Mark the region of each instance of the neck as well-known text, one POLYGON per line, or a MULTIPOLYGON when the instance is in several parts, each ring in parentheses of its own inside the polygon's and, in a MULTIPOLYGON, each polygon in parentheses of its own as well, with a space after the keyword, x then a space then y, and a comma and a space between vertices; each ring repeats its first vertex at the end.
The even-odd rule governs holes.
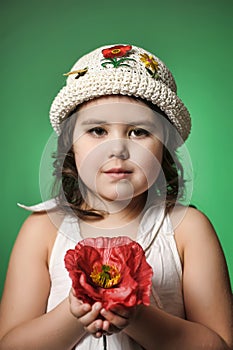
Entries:
POLYGON ((97 197, 88 200, 88 207, 91 207, 97 211, 101 211, 105 213, 104 218, 102 219, 91 220, 87 218, 85 221, 91 221, 96 223, 99 221, 112 221, 120 223, 126 223, 131 221, 138 217, 143 211, 145 207, 147 198, 147 194, 146 192, 130 200, 120 201, 111 201, 101 200, 97 197))
POLYGON ((101 219, 89 219, 80 220, 79 224, 80 226, 81 234, 83 238, 103 236, 113 237, 122 236, 127 236, 134 240, 136 240, 140 223, 142 217, 144 206, 144 201, 140 200, 134 200, 124 208, 120 210, 108 213, 101 219))

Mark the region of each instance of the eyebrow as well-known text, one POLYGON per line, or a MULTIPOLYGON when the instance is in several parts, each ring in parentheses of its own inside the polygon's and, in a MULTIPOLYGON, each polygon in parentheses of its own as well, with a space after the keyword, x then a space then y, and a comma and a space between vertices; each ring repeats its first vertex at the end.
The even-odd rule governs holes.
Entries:
POLYGON ((135 121, 129 122, 131 123, 117 122, 113 122, 109 123, 109 121, 104 120, 90 119, 85 121, 84 121, 80 124, 83 125, 92 125, 96 124, 100 125, 109 124, 125 124, 134 126, 135 125, 140 125, 150 127, 155 127, 156 125, 156 123, 149 121, 141 120, 135 121))
POLYGON ((86 121, 84 121, 80 124, 82 125, 86 125, 99 124, 107 124, 107 121, 101 120, 90 119, 86 121))

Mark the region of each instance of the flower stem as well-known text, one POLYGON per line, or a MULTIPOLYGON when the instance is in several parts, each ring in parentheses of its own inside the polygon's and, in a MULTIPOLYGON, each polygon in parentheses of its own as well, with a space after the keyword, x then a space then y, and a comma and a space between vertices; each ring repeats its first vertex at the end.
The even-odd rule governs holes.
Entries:
POLYGON ((103 350, 107 350, 107 339, 106 335, 103 335, 103 350))

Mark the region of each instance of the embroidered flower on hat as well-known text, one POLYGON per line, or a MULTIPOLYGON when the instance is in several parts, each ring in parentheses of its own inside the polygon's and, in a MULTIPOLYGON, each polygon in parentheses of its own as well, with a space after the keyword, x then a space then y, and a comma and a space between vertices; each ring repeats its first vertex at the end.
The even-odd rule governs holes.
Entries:
POLYGON ((142 53, 144 54, 140 54, 140 59, 144 64, 148 72, 152 77, 153 78, 157 79, 159 78, 158 71, 158 63, 154 58, 153 56, 146 54, 148 53, 142 53))
POLYGON ((85 75, 88 70, 88 67, 83 68, 85 69, 76 70, 63 74, 64 76, 68 76, 73 74, 77 74, 78 75, 74 78, 77 79, 80 77, 85 75))
POLYGON ((108 48, 102 50, 103 56, 106 58, 122 57, 126 55, 130 50, 131 52, 132 46, 130 45, 119 45, 115 46, 108 48))
POLYGON ((131 50, 132 50, 132 46, 130 45, 118 45, 109 48, 103 49, 102 52, 105 61, 102 64, 102 65, 105 69, 109 64, 116 68, 120 66, 126 66, 130 67, 130 65, 124 62, 129 61, 136 61, 132 58, 126 57, 131 50))

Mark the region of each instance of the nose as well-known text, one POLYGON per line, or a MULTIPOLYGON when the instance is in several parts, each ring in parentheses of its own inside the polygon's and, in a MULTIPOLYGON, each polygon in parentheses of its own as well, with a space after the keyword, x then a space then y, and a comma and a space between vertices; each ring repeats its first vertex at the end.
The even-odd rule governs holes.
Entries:
POLYGON ((108 152, 109 158, 113 158, 113 157, 125 160, 129 158, 129 151, 128 147, 127 140, 123 139, 117 139, 109 141, 108 150, 108 152))

